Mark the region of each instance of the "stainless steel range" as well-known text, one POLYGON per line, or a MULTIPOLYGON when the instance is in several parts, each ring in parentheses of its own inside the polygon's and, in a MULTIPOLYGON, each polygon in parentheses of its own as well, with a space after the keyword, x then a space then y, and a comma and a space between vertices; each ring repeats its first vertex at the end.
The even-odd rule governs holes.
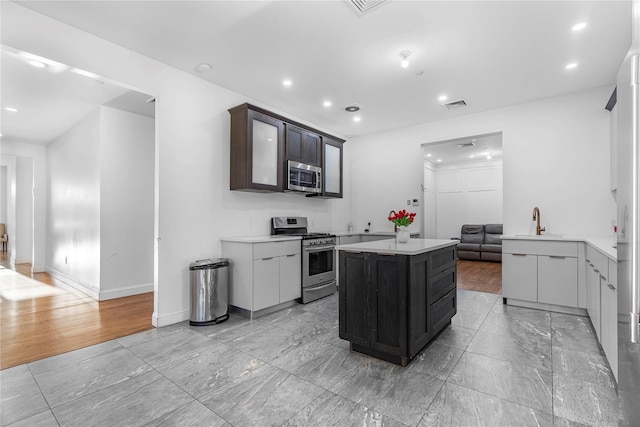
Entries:
POLYGON ((305 304, 332 294, 337 291, 335 260, 335 252, 336 236, 328 233, 309 233, 307 227, 308 223, 306 217, 273 217, 271 223, 271 235, 284 235, 301 236, 302 256, 302 296, 300 301, 305 304))

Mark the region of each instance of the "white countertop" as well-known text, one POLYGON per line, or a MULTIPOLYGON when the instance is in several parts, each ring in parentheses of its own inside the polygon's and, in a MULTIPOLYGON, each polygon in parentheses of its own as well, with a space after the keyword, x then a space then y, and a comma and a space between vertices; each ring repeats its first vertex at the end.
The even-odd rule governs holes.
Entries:
POLYGON ((249 243, 256 243, 275 242, 288 241, 301 240, 300 236, 273 235, 272 235, 263 235, 259 236, 251 236, 221 237, 220 241, 232 242, 249 243))
POLYGON ((378 253, 398 255, 416 255, 450 246, 455 246, 458 242, 454 240, 430 239, 422 239, 412 238, 406 243, 397 243, 395 239, 389 239, 370 242, 357 243, 344 245, 340 245, 336 246, 336 250, 378 253))
MULTIPOLYGON (((367 235, 384 236, 395 236, 397 232, 389 231, 380 231, 360 232, 354 231, 350 232, 346 231, 341 231, 337 232, 330 232, 338 237, 345 236, 367 235)), ((410 231, 410 235, 419 234, 419 231, 410 231)))
POLYGON ((531 240, 554 241, 570 241, 583 242, 589 244, 604 255, 615 261, 617 260, 617 249, 613 247, 613 236, 609 237, 595 236, 582 236, 560 235, 543 235, 538 236, 534 235, 505 235, 501 236, 503 240, 531 240))

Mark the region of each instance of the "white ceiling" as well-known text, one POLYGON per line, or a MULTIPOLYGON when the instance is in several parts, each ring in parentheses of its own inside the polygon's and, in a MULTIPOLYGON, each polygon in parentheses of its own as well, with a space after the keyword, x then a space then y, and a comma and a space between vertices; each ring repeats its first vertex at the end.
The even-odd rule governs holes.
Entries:
POLYGON ((124 110, 153 117, 155 112, 154 103, 145 103, 149 96, 89 77, 76 73, 68 66, 50 60, 2 46, 1 105, 2 139, 45 145, 64 133, 93 111, 101 104, 124 110), (44 68, 36 68, 29 63, 31 59, 44 64, 44 68), (7 111, 6 107, 17 108, 17 112, 7 111))
POLYGON ((473 136, 428 144, 423 144, 423 150, 425 157, 425 161, 437 166, 446 164, 484 161, 502 159, 502 132, 473 136), (475 144, 472 146, 467 146, 459 147, 463 144, 475 144))
POLYGON ((171 65, 341 135, 350 137, 492 109, 523 102, 613 84, 619 67, 630 45, 631 35, 631 1, 410 1, 390 0, 361 17, 344 1, 265 1, 28 1, 19 4, 171 65), (440 94, 448 94, 448 101, 464 99, 469 106, 453 110, 445 110, 437 99, 440 94), (361 105, 361 121, 356 124, 343 108, 352 104, 361 105), (399 52, 411 50, 410 67, 401 69, 399 52), (194 68, 201 62, 211 64, 211 70, 201 75, 194 68), (577 22, 586 22, 588 27, 577 33, 571 29, 577 22), (284 78, 292 79, 293 85, 286 89, 281 83, 284 78), (566 71, 565 64, 577 62, 578 68, 566 71), (332 100, 332 108, 322 107, 323 100, 332 100))

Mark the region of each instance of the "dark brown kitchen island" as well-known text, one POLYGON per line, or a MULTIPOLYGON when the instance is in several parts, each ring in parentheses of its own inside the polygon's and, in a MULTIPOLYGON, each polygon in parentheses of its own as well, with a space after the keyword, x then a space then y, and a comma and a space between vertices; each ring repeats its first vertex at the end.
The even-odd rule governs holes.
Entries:
POLYGON ((340 338, 350 341, 352 350, 404 366, 424 348, 451 320, 456 313, 457 302, 456 289, 456 242, 448 240, 412 239, 407 243, 396 243, 395 239, 336 246, 339 253, 339 334, 340 338))

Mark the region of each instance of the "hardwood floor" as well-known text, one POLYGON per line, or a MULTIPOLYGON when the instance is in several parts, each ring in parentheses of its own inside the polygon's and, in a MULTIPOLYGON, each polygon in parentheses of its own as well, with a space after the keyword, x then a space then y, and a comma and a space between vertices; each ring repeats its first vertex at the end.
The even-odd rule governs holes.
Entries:
POLYGON ((497 294, 501 294, 502 288, 501 276, 502 268, 502 264, 497 262, 470 261, 468 260, 457 260, 457 288, 463 289, 497 294))
POLYGON ((30 274, 30 264, 17 264, 15 271, 9 268, 7 252, 0 252, 0 369, 4 369, 110 340, 153 328, 151 321, 153 310, 153 293, 149 293, 99 302, 85 295, 59 283, 47 273, 30 274))

